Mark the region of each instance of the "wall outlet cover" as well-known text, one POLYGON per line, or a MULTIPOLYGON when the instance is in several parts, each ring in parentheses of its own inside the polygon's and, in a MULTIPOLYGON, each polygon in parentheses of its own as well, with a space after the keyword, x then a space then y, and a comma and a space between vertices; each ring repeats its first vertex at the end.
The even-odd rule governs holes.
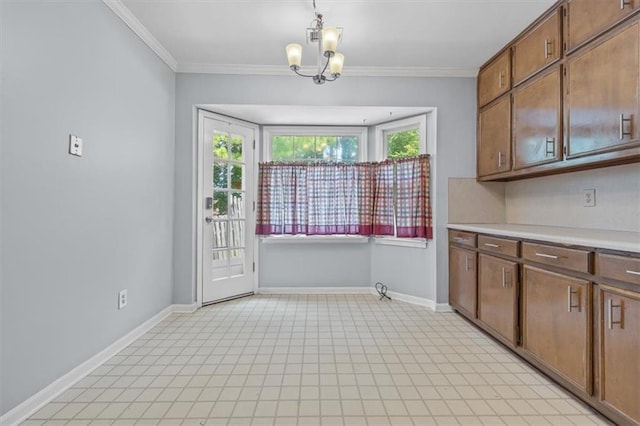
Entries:
POLYGON ((594 207, 595 205, 595 189, 586 189, 584 190, 583 191, 583 206, 586 207, 594 207))
POLYGON ((118 295, 118 309, 122 309, 127 306, 128 298, 128 293, 126 289, 121 291, 120 291, 118 295))
POLYGON ((82 155, 83 146, 83 142, 81 138, 77 136, 73 135, 69 135, 69 154, 81 157, 82 155))

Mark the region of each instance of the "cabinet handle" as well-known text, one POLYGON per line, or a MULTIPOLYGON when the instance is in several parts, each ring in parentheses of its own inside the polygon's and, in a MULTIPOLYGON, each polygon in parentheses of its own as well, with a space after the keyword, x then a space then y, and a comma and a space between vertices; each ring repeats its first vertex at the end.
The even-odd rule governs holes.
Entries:
POLYGON ((504 156, 502 152, 500 152, 502 151, 498 152, 498 168, 502 168, 505 165, 503 161, 503 156, 504 156))
POLYGON ((632 4, 631 0, 620 0, 620 8, 621 10, 625 8, 625 6, 632 6, 632 4))
POLYGON ((618 304, 613 304, 613 300, 612 299, 608 299, 607 304, 608 302, 608 327, 611 331, 613 329, 614 324, 619 324, 621 329, 622 327, 623 329, 623 310, 622 301, 618 304), (620 308, 620 320, 616 321, 613 320, 613 309, 615 308, 620 308))
POLYGON ((510 271, 503 267, 502 270, 502 286, 503 288, 507 288, 510 284, 510 280, 509 277, 510 271))
POLYGON ((624 139, 625 136, 632 136, 631 126, 632 122, 632 116, 628 116, 630 117, 625 119, 624 114, 620 114, 619 123, 619 138, 620 140, 624 139), (624 131, 624 124, 628 122, 629 124, 629 131, 627 132, 624 131))
POLYGON ((498 80, 499 85, 499 89, 502 89, 504 86, 504 73, 502 70, 499 74, 499 82, 498 80))
POLYGON ((552 55, 552 41, 549 39, 545 39, 544 44, 544 57, 546 58, 550 58, 552 55))
POLYGON ((558 260, 558 256, 546 254, 544 253, 538 253, 536 252, 535 254, 536 256, 546 258, 558 260))
POLYGON ((485 246, 495 248, 500 248, 500 245, 491 243, 484 243, 485 246))
POLYGON ((555 154, 555 138, 546 138, 545 142, 546 144, 545 150, 546 156, 554 156, 555 154))
POLYGON ((632 275, 640 276, 640 272, 631 270, 626 270, 626 273, 632 275))
POLYGON ((579 291, 578 289, 574 290, 571 286, 567 286, 567 312, 571 313, 573 308, 576 308, 580 313, 580 304, 579 291), (578 295, 578 303, 575 305, 572 304, 572 295, 574 294, 578 295))
POLYGON ((465 270, 468 271, 472 270, 472 266, 470 264, 470 259, 468 255, 465 255, 465 270))

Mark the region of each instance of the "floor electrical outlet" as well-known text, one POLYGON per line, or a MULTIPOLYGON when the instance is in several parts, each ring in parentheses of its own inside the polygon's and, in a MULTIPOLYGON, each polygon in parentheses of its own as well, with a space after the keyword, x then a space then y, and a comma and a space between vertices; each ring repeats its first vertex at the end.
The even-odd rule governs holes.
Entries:
POLYGON ((126 288, 125 290, 120 291, 118 295, 118 309, 123 309, 125 306, 126 308, 128 297, 126 288))

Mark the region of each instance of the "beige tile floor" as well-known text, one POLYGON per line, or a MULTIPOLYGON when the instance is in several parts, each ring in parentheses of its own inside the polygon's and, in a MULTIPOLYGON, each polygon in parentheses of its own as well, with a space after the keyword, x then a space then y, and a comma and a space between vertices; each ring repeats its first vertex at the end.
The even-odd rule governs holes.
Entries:
POLYGON ((432 312, 425 308, 396 301, 379 301, 377 297, 365 295, 263 296, 244 298, 203 308, 194 313, 171 316, 32 416, 24 425, 416 425, 440 424, 523 425, 569 424, 576 425, 607 424, 599 416, 455 314, 432 312))

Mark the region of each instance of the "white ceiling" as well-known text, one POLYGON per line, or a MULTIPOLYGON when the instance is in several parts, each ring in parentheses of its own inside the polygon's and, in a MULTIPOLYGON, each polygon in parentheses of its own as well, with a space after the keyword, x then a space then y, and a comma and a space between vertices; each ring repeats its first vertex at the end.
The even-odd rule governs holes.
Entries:
MULTIPOLYGON (((556 0, 316 0, 318 10, 324 14, 325 25, 344 27, 343 40, 338 49, 345 57, 344 76, 476 76, 478 68, 552 4, 556 0)), ((103 0, 176 72, 203 72, 208 73, 290 75, 286 60, 285 45, 292 42, 303 44, 303 72, 315 66, 315 45, 305 46, 305 31, 314 17, 312 0, 103 0)), ((209 110, 261 124, 318 125, 374 125, 393 119, 424 113, 428 108, 287 106, 241 105, 203 105, 209 110)))
MULTIPOLYGON (((326 25, 344 27, 344 37, 339 49, 345 56, 344 76, 353 75, 419 75, 431 72, 455 75, 473 75, 479 66, 488 59, 552 4, 556 0, 316 0, 318 10, 324 13, 326 25)), ((311 0, 104 0, 125 7, 177 63, 177 71, 231 72, 272 74, 289 73, 284 47, 291 42, 305 43, 305 30, 314 17, 311 0)), ((303 65, 315 65, 314 44, 303 48, 303 65)))

